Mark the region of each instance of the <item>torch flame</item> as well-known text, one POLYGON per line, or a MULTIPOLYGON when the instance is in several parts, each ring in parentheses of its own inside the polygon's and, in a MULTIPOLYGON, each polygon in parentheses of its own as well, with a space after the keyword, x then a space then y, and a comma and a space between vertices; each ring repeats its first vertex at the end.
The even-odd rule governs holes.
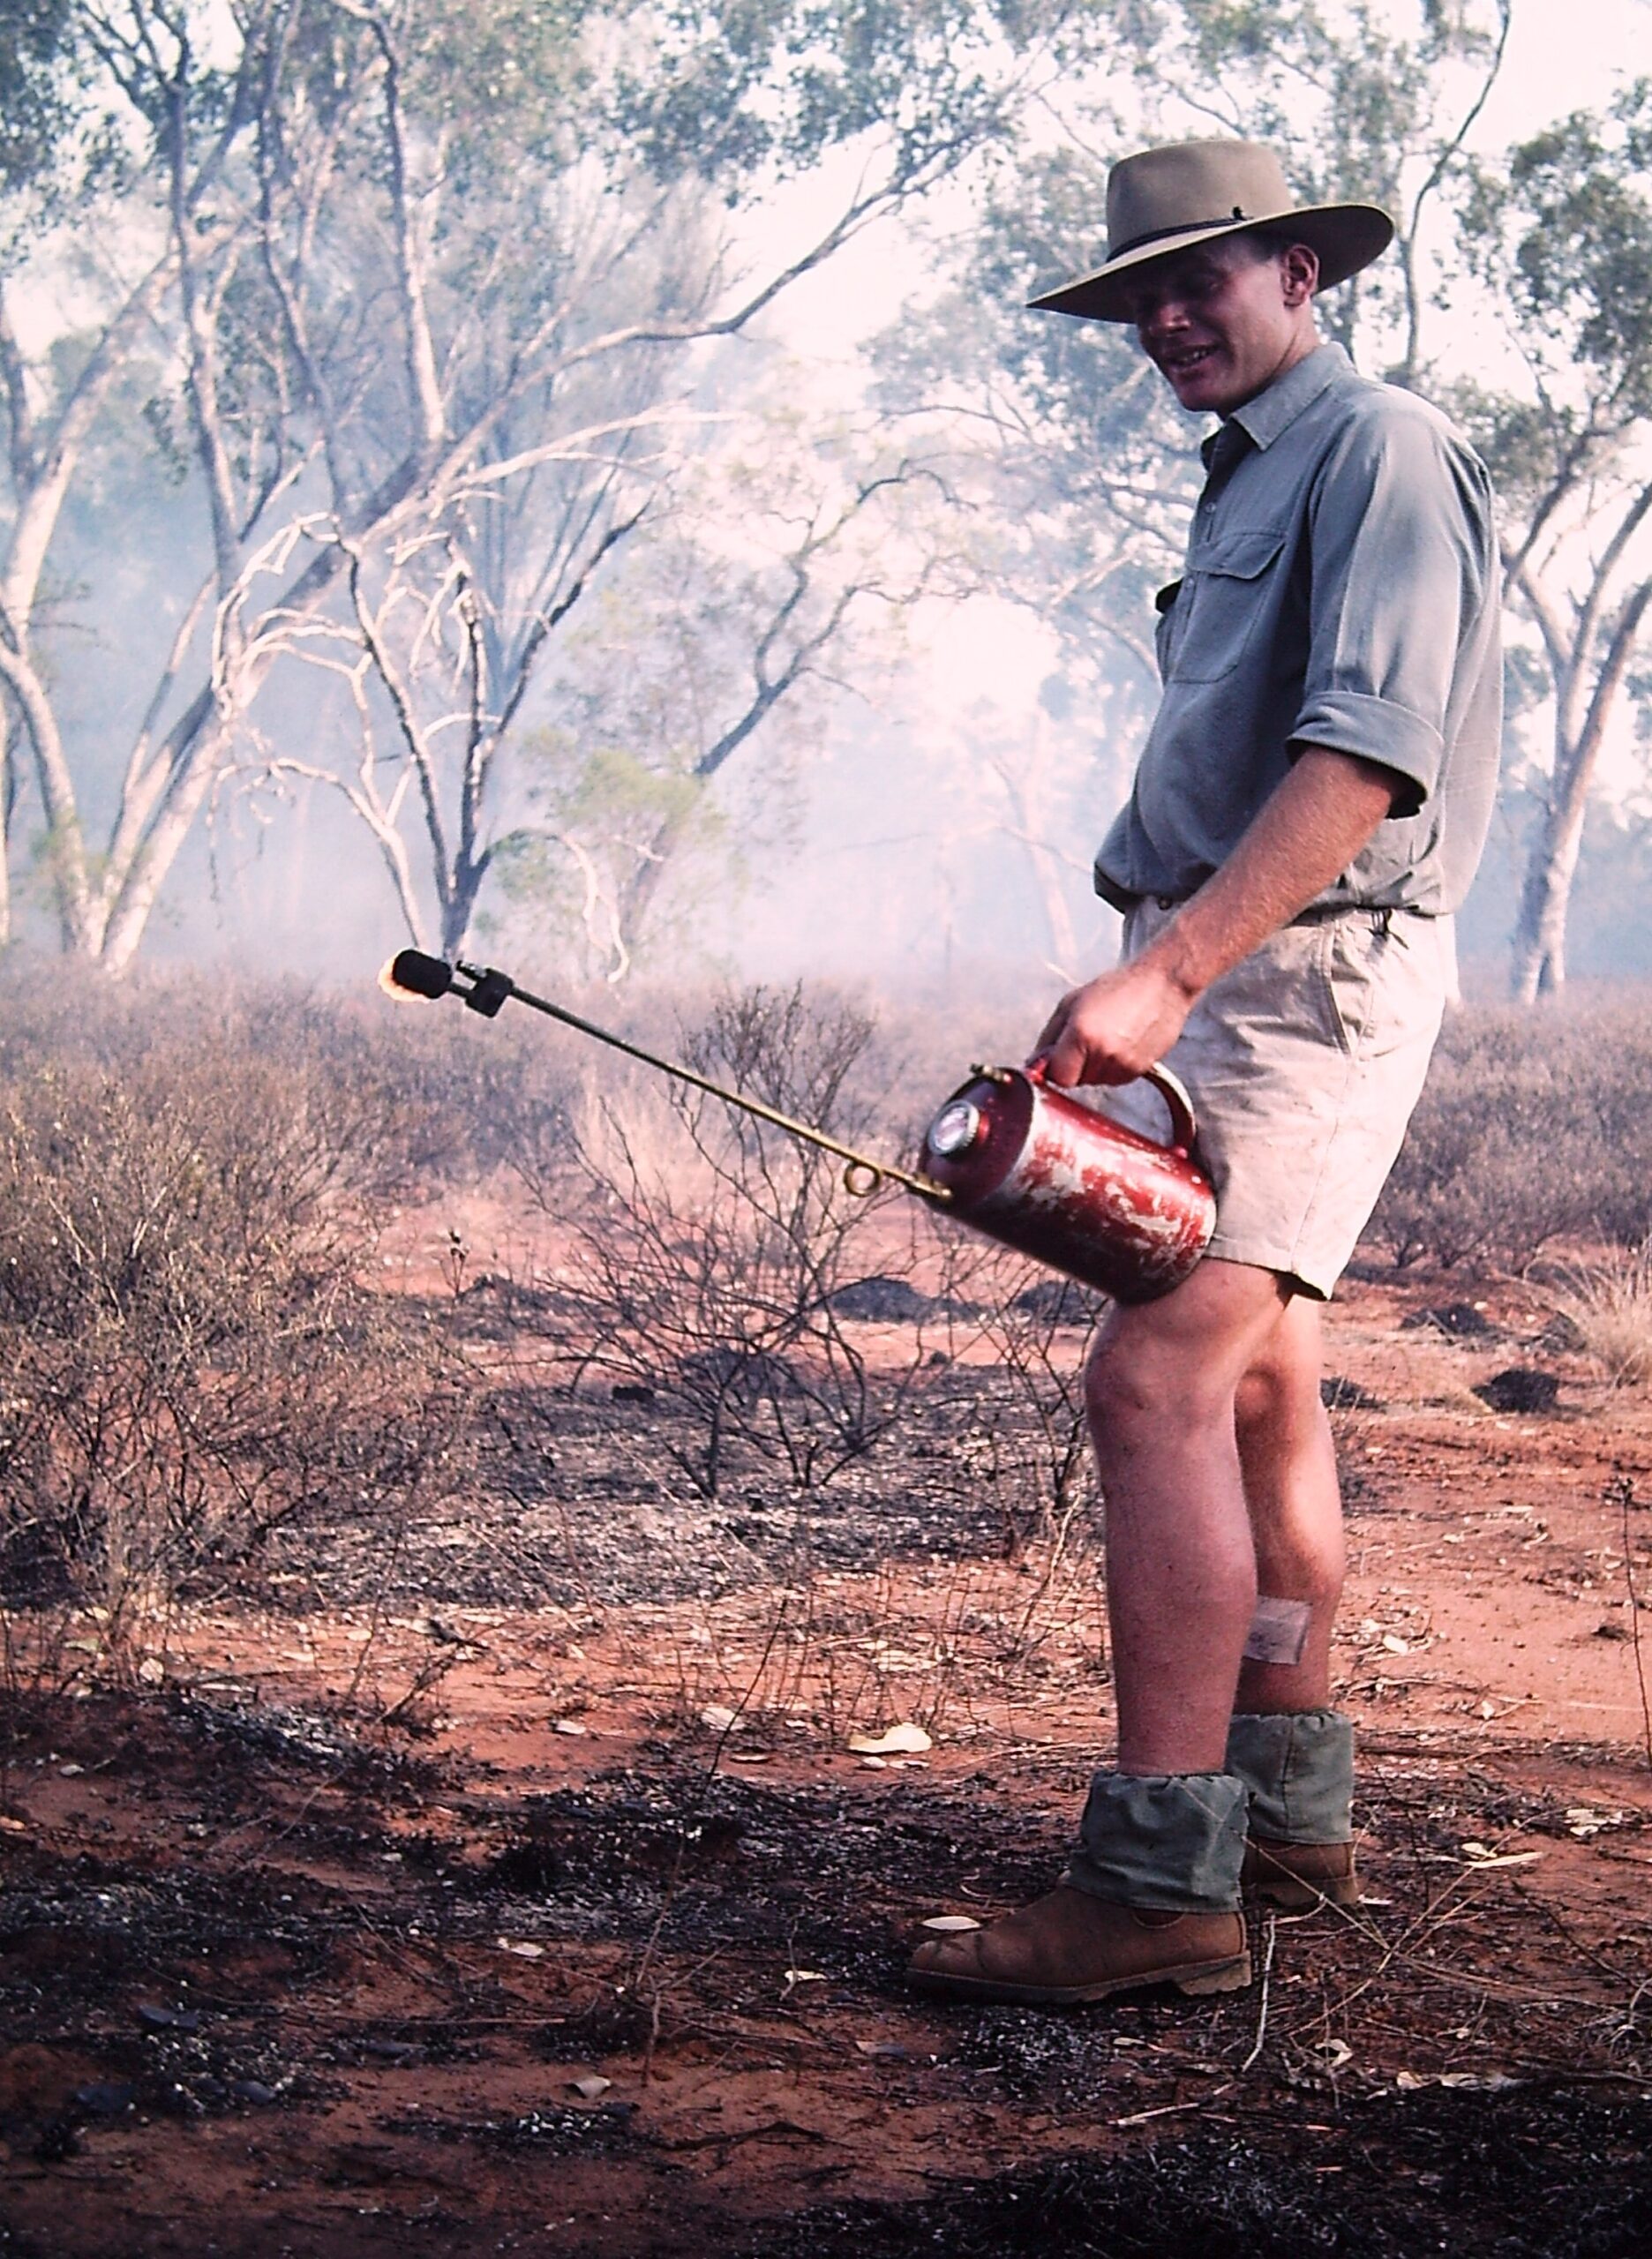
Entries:
POLYGON ((402 986, 394 977, 395 956, 384 964, 378 976, 378 984, 385 994, 400 1005, 423 1001, 415 991, 402 986))

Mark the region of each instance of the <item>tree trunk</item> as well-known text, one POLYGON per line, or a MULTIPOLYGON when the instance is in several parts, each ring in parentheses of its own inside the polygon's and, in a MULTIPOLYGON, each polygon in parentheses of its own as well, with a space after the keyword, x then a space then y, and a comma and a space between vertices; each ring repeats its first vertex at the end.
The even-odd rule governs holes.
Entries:
POLYGON ((228 732, 221 718, 208 719, 175 784, 168 792, 124 874, 110 871, 112 897, 101 936, 92 951, 104 972, 115 977, 125 972, 136 954, 161 888, 186 840, 217 772, 228 732))
POLYGON ((0 950, 9 946, 11 939, 11 897, 10 863, 11 830, 14 807, 19 751, 16 741, 19 732, 9 715, 0 716, 0 950))
POLYGON ((1564 765, 1558 761, 1555 794, 1533 841, 1523 882, 1514 935, 1512 986, 1515 1001, 1530 1003, 1539 996, 1557 993, 1565 985, 1566 923, 1570 894, 1578 866, 1594 760, 1574 756, 1564 765))

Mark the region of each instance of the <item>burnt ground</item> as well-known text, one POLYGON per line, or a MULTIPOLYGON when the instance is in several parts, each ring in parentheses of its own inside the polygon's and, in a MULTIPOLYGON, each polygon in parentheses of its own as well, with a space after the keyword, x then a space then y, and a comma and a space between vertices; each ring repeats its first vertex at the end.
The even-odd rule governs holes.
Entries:
POLYGON ((514 1375, 516 1459, 492 1497, 385 1541, 345 1525, 292 1542, 264 1595, 184 1607, 158 1626, 139 1680, 118 1684, 80 1625, 82 1670, 62 1692, 18 1680, 0 1792, 0 2254, 35 2255, 680 2254, 1132 2253, 1405 2255, 1464 2247, 1509 2259, 1603 2259, 1642 2249, 1652 2194, 1652 1771, 1641 1665, 1652 1632, 1652 1410, 1603 1389, 1528 1288, 1357 1281, 1333 1316, 1336 1428, 1350 1497, 1351 1580, 1340 1670, 1362 1734, 1363 1909, 1257 1927, 1258 1987, 1211 2004, 1158 1996, 1073 2014, 953 2008, 906 1995, 899 1971, 926 1916, 1007 1907, 1051 1880, 1110 1718, 1104 1632, 1088 1540, 1023 1524, 1002 1497, 1002 1373, 965 1360, 912 1414, 901 1458, 869 1462, 800 1517, 777 1486, 748 1479, 707 1500, 676 1479, 670 1405, 561 1393, 514 1375), (1520 1368, 1555 1379, 1544 1409, 1500 1412, 1476 1388, 1520 1368), (928 1749, 867 1758, 850 1734, 918 1722, 928 1749))

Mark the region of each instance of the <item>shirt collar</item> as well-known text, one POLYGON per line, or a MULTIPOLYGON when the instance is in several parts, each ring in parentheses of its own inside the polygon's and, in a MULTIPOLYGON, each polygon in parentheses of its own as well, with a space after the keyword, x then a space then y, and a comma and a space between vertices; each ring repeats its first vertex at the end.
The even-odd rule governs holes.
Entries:
POLYGON ((1329 386, 1352 371, 1352 364, 1344 348, 1329 341, 1319 345, 1258 395, 1234 411, 1228 422, 1238 424, 1258 450, 1266 450, 1329 386))

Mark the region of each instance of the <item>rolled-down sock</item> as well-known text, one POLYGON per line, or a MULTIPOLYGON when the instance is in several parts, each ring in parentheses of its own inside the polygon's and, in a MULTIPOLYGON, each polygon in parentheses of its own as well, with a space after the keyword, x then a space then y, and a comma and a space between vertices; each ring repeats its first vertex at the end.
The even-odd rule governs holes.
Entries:
POLYGON ((1323 1844, 1344 1843, 1351 1840, 1354 1759, 1352 1720, 1332 1709, 1299 1713, 1235 1714, 1231 1720, 1227 1752, 1228 1771, 1243 1782, 1250 1796, 1249 1828, 1252 1836, 1273 1842, 1323 1844))
POLYGON ((1244 1782, 1228 1773, 1129 1776, 1102 1770, 1094 1776, 1064 1881, 1097 1897, 1146 1911, 1174 1913, 1230 1912, 1238 1910, 1246 1834, 1247 1790, 1244 1782))

